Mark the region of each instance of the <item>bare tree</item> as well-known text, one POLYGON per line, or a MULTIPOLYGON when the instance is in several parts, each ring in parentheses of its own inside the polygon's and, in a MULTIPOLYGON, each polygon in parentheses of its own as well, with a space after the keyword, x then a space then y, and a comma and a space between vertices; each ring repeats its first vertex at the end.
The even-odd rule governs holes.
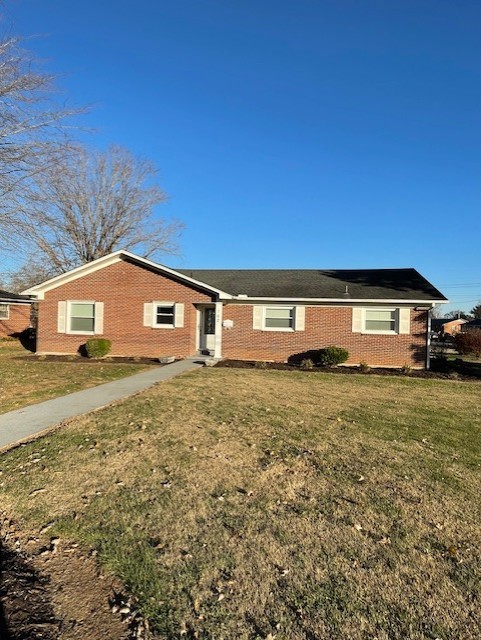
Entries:
POLYGON ((21 39, 14 37, 4 37, 0 42, 0 239, 3 245, 11 246, 14 239, 10 231, 15 228, 18 215, 24 212, 25 198, 32 186, 32 179, 38 175, 56 158, 61 151, 65 130, 62 126, 65 118, 80 111, 61 107, 54 100, 53 76, 39 72, 30 53, 21 48, 21 39))
POLYGON ((18 270, 10 273, 3 281, 6 290, 17 293, 21 293, 22 291, 51 278, 56 274, 47 262, 41 261, 32 255, 18 270))
POLYGON ((431 317, 437 319, 444 317, 444 312, 442 308, 442 305, 435 305, 431 310, 431 317))
POLYGON ((462 310, 458 309, 457 309, 446 313, 444 317, 447 319, 456 319, 460 318, 461 319, 469 320, 472 318, 469 314, 462 310))
POLYGON ((80 146, 71 146, 68 153, 64 153, 62 163, 53 162, 37 175, 35 192, 30 194, 28 212, 22 218, 19 227, 24 237, 29 239, 36 262, 48 265, 52 275, 60 273, 103 256, 117 249, 124 248, 137 252, 146 257, 161 253, 174 253, 178 250, 176 242, 182 226, 178 221, 167 222, 154 214, 154 208, 167 197, 155 181, 157 171, 151 162, 136 157, 123 148, 115 146, 104 152, 90 151, 80 146))

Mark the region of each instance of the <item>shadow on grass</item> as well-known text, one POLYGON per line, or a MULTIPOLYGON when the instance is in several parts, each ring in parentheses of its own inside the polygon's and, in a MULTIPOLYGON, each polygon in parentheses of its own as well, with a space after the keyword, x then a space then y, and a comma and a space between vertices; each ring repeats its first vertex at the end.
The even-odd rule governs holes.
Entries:
POLYGON ((452 360, 442 357, 433 357, 431 361, 431 370, 435 372, 450 373, 455 373, 462 376, 467 376, 481 379, 481 362, 472 362, 464 360, 461 358, 456 358, 452 360))
POLYGON ((0 540, 0 640, 57 640, 59 636, 58 631, 58 623, 55 619, 48 595, 47 586, 48 580, 40 576, 28 561, 19 553, 11 549, 0 540))

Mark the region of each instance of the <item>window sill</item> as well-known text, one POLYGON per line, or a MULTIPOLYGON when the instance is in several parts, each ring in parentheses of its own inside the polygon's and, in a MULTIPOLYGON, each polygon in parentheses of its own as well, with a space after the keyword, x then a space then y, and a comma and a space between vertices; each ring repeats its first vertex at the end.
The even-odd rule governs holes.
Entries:
POLYGON ((152 328, 155 329, 173 329, 176 327, 173 325, 153 325, 152 328))
POLYGON ((89 336, 96 335, 95 332, 81 331, 66 331, 65 333, 68 335, 85 335, 89 336))
POLYGON ((275 332, 290 332, 288 333, 295 332, 296 331, 292 328, 278 328, 264 327, 263 326, 262 331, 275 332))
POLYGON ((399 333, 395 331, 385 331, 367 330, 363 330, 362 329, 361 334, 366 335, 399 335, 399 333))

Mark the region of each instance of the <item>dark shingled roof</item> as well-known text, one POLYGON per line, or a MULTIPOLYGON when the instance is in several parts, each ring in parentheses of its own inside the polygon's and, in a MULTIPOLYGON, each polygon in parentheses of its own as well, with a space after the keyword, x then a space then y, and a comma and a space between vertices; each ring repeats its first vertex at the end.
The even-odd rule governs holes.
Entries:
POLYGON ((177 270, 182 274, 221 290, 232 295, 244 295, 257 298, 343 298, 347 287, 349 295, 352 299, 441 301, 446 299, 439 291, 414 269, 402 269, 323 270, 223 270, 189 269, 177 270))
POLYGON ((480 327, 481 329, 481 319, 473 319, 465 324, 464 327, 468 327, 471 328, 476 327, 480 327))
POLYGON ((16 302, 22 301, 29 302, 33 302, 29 296, 9 292, 0 289, 0 302, 4 303, 9 301, 16 302))

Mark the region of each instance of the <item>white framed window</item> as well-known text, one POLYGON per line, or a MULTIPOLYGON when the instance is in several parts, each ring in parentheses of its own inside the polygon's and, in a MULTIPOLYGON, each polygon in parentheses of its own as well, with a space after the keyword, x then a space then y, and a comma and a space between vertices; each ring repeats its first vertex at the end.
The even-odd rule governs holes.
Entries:
POLYGON ((272 305, 261 306, 254 305, 253 310, 253 328, 258 330, 288 332, 299 331, 303 331, 305 327, 305 307, 301 306, 272 305))
POLYGON ((71 300, 67 301, 59 301, 57 315, 57 332, 75 335, 86 335, 103 334, 103 328, 104 303, 87 300, 71 300))
POLYGON ((410 308, 380 307, 354 307, 352 318, 352 331, 356 333, 385 335, 410 334, 410 316, 411 312, 410 308))
POLYGON ((9 304, 0 304, 0 320, 8 320, 9 318, 9 304))
POLYGON ((153 327, 175 327, 175 303, 154 303, 154 310, 153 327))
POLYGON ((398 333, 398 309, 393 308, 389 309, 364 309, 363 326, 363 333, 374 333, 391 334, 398 333))
POLYGON ((144 304, 144 326, 159 329, 167 329, 180 328, 184 326, 184 304, 170 301, 155 301, 144 304))
POLYGON ((91 301, 69 301, 67 307, 67 332, 71 334, 95 334, 95 302, 91 301))
POLYGON ((294 323, 295 311, 294 307, 264 307, 264 317, 263 328, 267 330, 294 330, 294 323))

